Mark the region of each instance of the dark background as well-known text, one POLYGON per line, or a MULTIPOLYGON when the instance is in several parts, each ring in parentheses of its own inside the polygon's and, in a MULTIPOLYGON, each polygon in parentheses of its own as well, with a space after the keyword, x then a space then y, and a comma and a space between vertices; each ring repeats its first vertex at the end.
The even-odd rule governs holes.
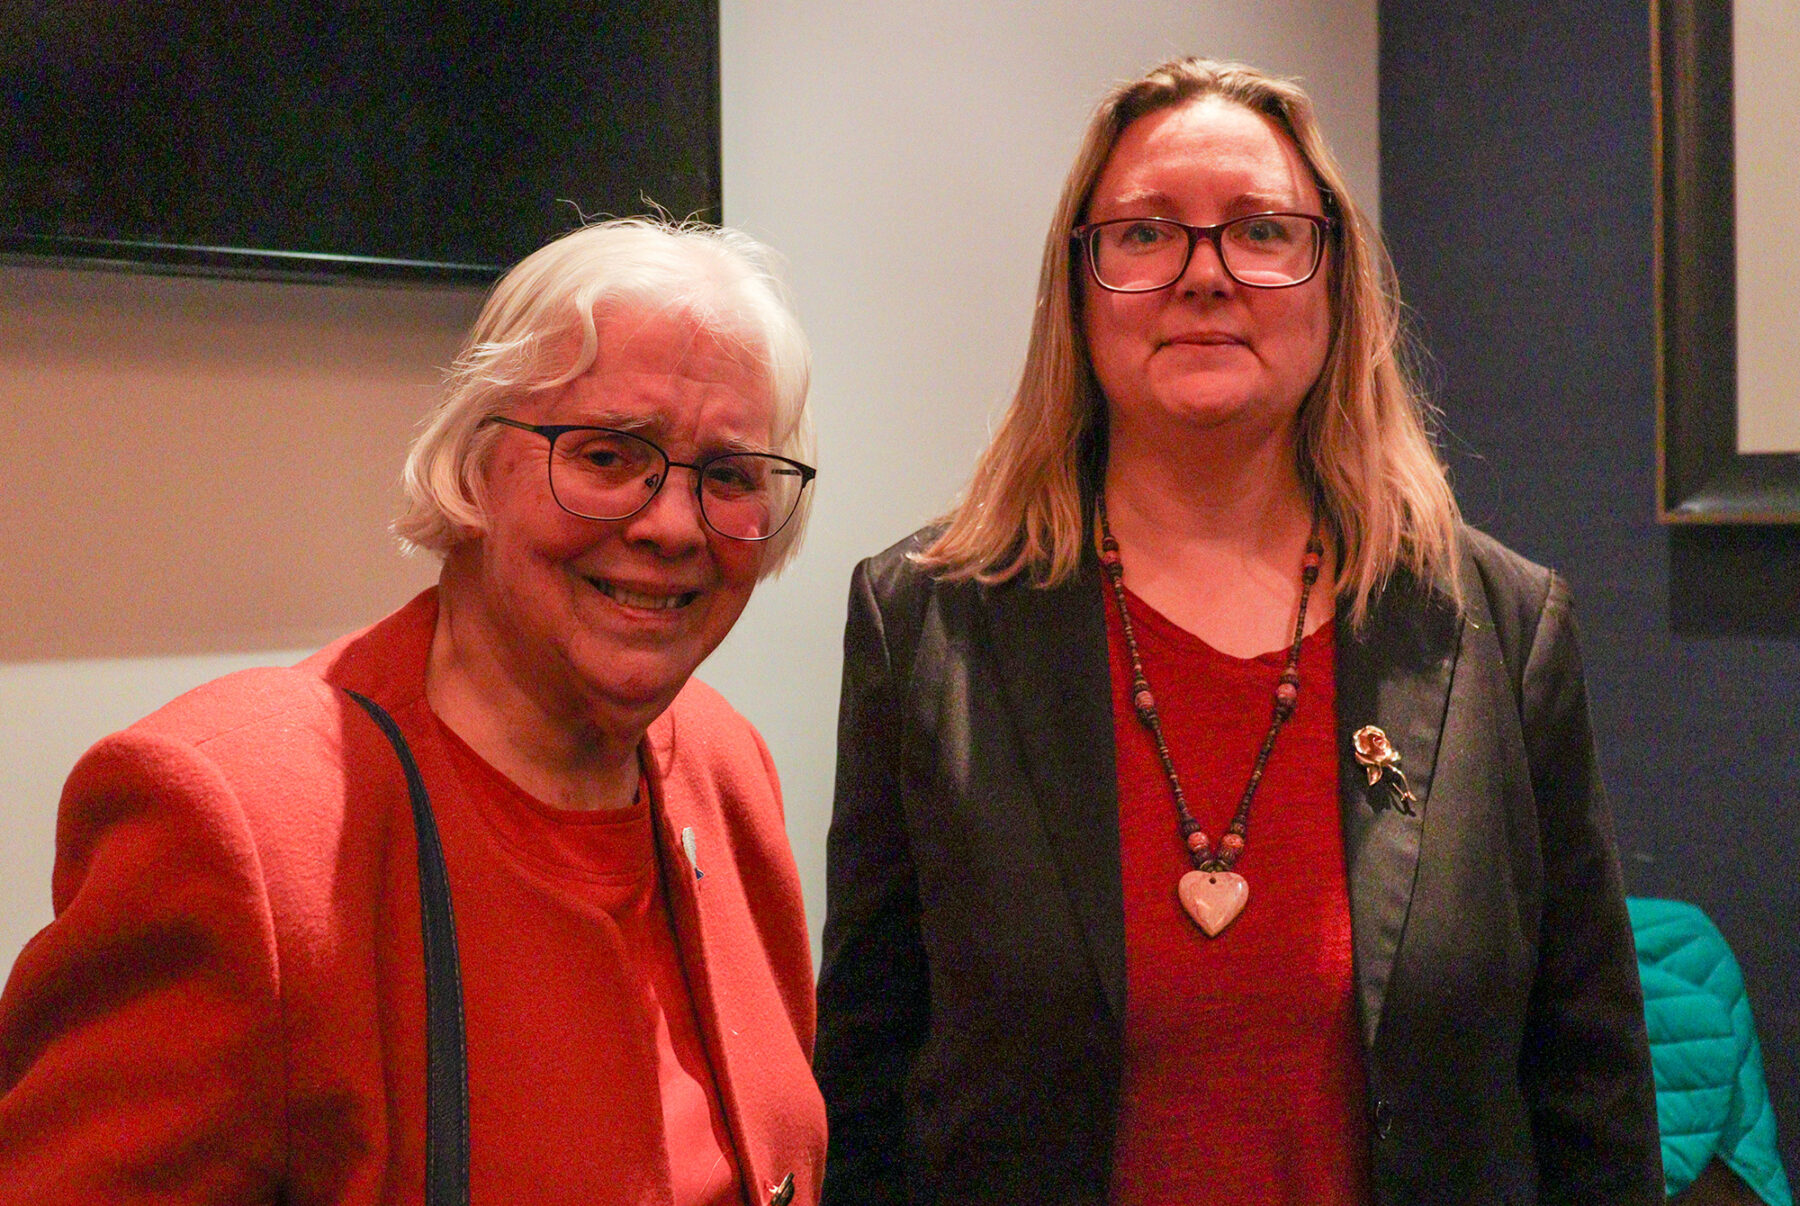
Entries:
POLYGON ((98 5, 67 0, 0 0, 0 248, 18 254, 69 254, 68 240, 93 240, 86 254, 192 267, 249 263, 403 277, 406 264, 454 266, 485 280, 588 217, 644 213, 654 202, 680 217, 698 213, 718 221, 719 133, 717 0, 537 0, 504 6, 480 0, 307 0, 134 0, 98 5), (181 247, 336 257, 322 262, 178 254, 181 247), (404 262, 387 270, 351 257, 404 262))
POLYGON ((1740 960, 1758 1026, 1787 1169, 1800 1169, 1800 658, 1800 527, 1666 528, 1655 521, 1655 335, 1650 11, 1641 0, 1572 0, 1524 5, 1385 0, 1380 3, 1381 216, 1417 330, 1429 349, 1457 492, 1470 521, 1532 558, 1560 569, 1575 589, 1601 761, 1614 810, 1629 892, 1696 902, 1718 923, 1740 960))

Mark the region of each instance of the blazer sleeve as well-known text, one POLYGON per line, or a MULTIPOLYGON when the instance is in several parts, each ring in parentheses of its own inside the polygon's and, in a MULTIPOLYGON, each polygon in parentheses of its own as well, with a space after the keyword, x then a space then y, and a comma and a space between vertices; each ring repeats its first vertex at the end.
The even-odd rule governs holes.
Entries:
POLYGON ((0 1200, 19 1206, 80 1201, 119 1203, 242 1203, 274 1200, 281 1138, 283 1063, 273 925, 254 844, 228 783, 208 759, 189 744, 128 731, 100 743, 79 763, 65 787, 59 818, 53 893, 56 919, 21 952, 0 1003, 0 1200))
POLYGON ((1554 575, 1520 670, 1520 709, 1539 824, 1544 880, 1537 966, 1530 998, 1521 1070, 1538 1155, 1541 1201, 1562 1203, 1658 1203, 1663 1195, 1656 1110, 1641 991, 1613 832, 1596 762, 1569 591, 1554 575))
POLYGON ((845 635, 834 807, 827 848, 828 912, 824 929, 819 998, 819 1033, 814 1069, 826 1103, 829 1141, 823 1203, 871 1206, 906 1202, 903 1085, 929 1018, 927 969, 919 922, 920 902, 901 795, 906 775, 905 674, 897 670, 890 626, 877 599, 868 562, 853 575, 845 635))

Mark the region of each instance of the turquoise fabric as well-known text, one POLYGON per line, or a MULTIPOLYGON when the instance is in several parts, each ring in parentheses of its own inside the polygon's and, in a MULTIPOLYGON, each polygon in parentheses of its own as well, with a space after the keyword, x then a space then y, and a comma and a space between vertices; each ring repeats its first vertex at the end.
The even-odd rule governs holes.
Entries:
POLYGON ((1684 902, 1631 897, 1627 902, 1635 935, 1655 1079, 1667 1195, 1672 1196, 1689 1186, 1714 1155, 1741 1177, 1770 1206, 1793 1206, 1792 1192, 1777 1151, 1775 1119, 1766 1088, 1760 1050, 1740 970, 1723 936, 1700 909, 1684 902))

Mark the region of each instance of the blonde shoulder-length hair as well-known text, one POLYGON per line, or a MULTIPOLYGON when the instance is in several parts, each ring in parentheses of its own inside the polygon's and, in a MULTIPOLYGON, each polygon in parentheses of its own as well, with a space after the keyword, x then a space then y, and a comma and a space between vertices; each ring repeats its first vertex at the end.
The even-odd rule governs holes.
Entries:
POLYGON ((1396 569, 1404 568, 1460 601, 1456 548, 1460 516, 1427 426, 1427 408, 1403 360, 1400 305, 1387 249, 1348 193, 1342 173, 1322 137, 1311 100, 1297 84, 1241 64, 1186 58, 1165 63, 1107 95, 1088 125, 1047 236, 1026 361, 1011 404, 941 532, 916 558, 944 576, 997 583, 1025 573, 1036 585, 1054 585, 1074 573, 1088 539, 1086 504, 1104 466, 1107 406, 1094 377, 1078 322, 1079 298, 1071 232, 1084 221, 1091 192, 1123 130, 1145 114, 1208 97, 1220 97, 1268 117, 1290 137, 1311 169, 1336 230, 1329 270, 1333 329, 1325 367, 1302 404, 1296 450, 1299 470, 1336 542, 1338 591, 1356 624, 1366 616, 1371 597, 1396 569))

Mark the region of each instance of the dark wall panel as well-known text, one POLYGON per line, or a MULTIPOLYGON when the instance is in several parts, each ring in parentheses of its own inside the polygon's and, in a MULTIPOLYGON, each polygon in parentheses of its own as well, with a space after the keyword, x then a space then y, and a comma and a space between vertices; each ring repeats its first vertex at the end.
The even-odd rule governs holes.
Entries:
POLYGON ((1571 579, 1576 593, 1596 727, 1631 892, 1695 901, 1717 921, 1740 958, 1758 1021, 1788 1169, 1800 1172, 1800 711, 1799 528, 1668 530, 1654 522, 1655 375, 1649 10, 1641 0, 1580 0, 1514 5, 1385 0, 1380 4, 1382 217, 1418 332, 1428 346, 1459 496, 1471 521, 1571 579))

